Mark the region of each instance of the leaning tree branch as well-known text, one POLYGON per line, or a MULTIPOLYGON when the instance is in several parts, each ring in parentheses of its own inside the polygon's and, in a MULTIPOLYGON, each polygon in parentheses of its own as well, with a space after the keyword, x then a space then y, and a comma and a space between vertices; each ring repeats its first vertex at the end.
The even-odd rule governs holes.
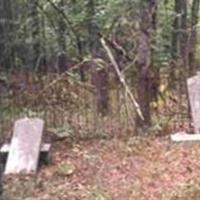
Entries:
POLYGON ((123 47, 119 45, 116 41, 113 41, 107 38, 103 37, 103 36, 99 31, 98 35, 100 38, 104 38, 105 42, 113 49, 114 49, 116 53, 124 57, 124 59, 125 57, 127 61, 132 61, 132 60, 127 53, 123 47))
POLYGON ((123 75, 120 71, 119 67, 111 51, 107 45, 105 40, 102 36, 100 39, 101 43, 107 54, 116 72, 119 79, 125 90, 127 94, 134 106, 136 110, 136 111, 141 119, 142 120, 144 120, 144 117, 142 113, 139 105, 136 100, 127 84, 123 75))

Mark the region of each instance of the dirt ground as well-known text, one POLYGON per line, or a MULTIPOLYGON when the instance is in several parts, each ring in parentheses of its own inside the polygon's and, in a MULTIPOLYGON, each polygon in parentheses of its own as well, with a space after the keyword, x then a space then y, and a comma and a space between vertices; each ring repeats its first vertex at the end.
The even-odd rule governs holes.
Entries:
POLYGON ((82 141, 78 143, 64 141, 53 144, 53 148, 51 154, 51 161, 49 165, 43 165, 39 170, 38 175, 28 176, 14 176, 4 177, 4 192, 5 200, 178 200, 200 200, 200 143, 184 143, 175 144, 170 141, 169 137, 157 137, 151 138, 133 137, 125 140, 119 139, 82 141))

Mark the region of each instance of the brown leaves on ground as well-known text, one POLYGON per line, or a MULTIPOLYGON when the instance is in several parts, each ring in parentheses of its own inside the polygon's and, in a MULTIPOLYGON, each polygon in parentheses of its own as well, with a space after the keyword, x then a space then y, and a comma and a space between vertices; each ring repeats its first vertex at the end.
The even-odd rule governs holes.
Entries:
POLYGON ((174 144, 170 142, 168 138, 149 138, 133 137, 126 141, 115 139, 108 141, 104 140, 98 141, 83 142, 70 145, 63 143, 56 144, 53 153, 52 163, 48 166, 43 167, 40 171, 37 176, 31 177, 17 176, 5 179, 4 192, 7 200, 63 200, 135 200, 191 200, 200 199, 200 144, 196 143, 174 144))

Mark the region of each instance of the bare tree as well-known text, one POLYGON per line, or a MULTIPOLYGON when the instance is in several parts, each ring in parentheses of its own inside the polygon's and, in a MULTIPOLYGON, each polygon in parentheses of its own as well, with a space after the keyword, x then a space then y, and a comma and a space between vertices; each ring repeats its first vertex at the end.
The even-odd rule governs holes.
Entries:
POLYGON ((41 54, 40 36, 40 20, 38 8, 37 4, 38 4, 37 0, 29 0, 29 9, 30 25, 30 29, 32 44, 30 50, 30 67, 31 65, 34 69, 36 67, 38 60, 41 54))
POLYGON ((191 27, 190 40, 190 44, 189 59, 190 73, 192 73, 194 71, 195 59, 196 44, 197 40, 197 27, 199 16, 200 1, 198 0, 193 0, 192 6, 191 17, 191 27))
MULTIPOLYGON (((96 87, 97 97, 97 109, 99 113, 103 115, 103 116, 107 114, 108 108, 108 73, 105 68, 106 67, 100 67, 98 66, 94 63, 93 67, 96 69, 93 70, 93 83, 96 87)), ((89 49, 93 57, 96 58, 101 57, 101 53, 100 48, 101 47, 99 35, 99 28, 96 21, 96 17, 95 2, 94 0, 88 0, 87 5, 88 22, 87 20, 88 28, 88 37, 89 49)))
POLYGON ((188 66, 188 50, 189 45, 188 36, 188 21, 187 19, 188 15, 187 0, 175 0, 174 11, 174 18, 172 34, 172 39, 171 48, 172 46, 171 53, 171 57, 175 64, 174 66, 175 68, 176 64, 180 65, 186 69, 188 66))
POLYGON ((0 64, 6 68, 9 69, 14 65, 14 46, 12 42, 14 28, 13 24, 13 18, 12 1, 10 0, 2 0, 0 3, 0 45, 0 55, 1 61, 0 59, 0 64))
MULTIPOLYGON (((65 20, 62 15, 59 15, 58 18, 58 42, 59 48, 61 52, 65 52, 66 50, 66 25, 65 20)), ((63 11, 64 13, 65 2, 64 0, 60 0, 58 4, 59 9, 63 11)))
POLYGON ((155 32, 156 24, 157 1, 157 0, 146 0, 142 2, 141 7, 140 16, 139 31, 137 43, 137 51, 138 57, 137 61, 138 79, 137 94, 138 92, 138 102, 139 102, 144 120, 139 119, 138 117, 138 123, 139 127, 143 127, 142 128, 150 126, 151 122, 150 104, 151 98, 151 87, 150 89, 151 81, 150 74, 152 63, 152 45, 153 33, 155 32))

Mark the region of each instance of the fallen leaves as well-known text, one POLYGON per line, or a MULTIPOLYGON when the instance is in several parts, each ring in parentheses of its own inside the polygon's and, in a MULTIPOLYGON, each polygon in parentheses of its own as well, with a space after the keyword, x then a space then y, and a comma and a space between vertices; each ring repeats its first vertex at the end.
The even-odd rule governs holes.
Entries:
POLYGON ((77 143, 67 147, 65 143, 59 143, 53 153, 53 161, 51 165, 42 168, 36 177, 12 177, 5 181, 4 190, 5 190, 6 200, 28 199, 41 200, 108 200, 112 199, 121 200, 131 200, 135 199, 142 200, 200 200, 200 151, 199 144, 195 143, 189 145, 185 144, 174 144, 169 141, 167 137, 159 138, 160 137, 148 138, 133 137, 126 141, 116 139, 110 140, 77 143))

